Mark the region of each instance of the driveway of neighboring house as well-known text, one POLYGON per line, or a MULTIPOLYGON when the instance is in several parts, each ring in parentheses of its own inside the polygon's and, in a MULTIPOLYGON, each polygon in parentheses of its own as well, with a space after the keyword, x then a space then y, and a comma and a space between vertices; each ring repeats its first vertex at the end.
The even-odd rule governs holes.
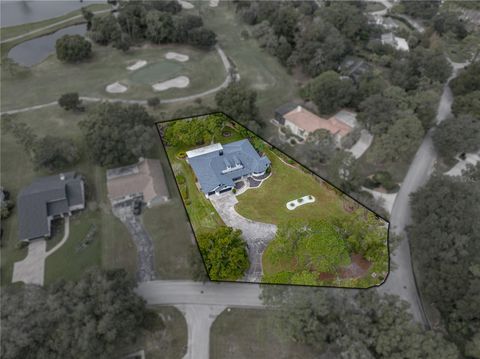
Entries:
POLYGON ((46 249, 46 239, 40 239, 34 240, 28 244, 28 253, 26 258, 13 264, 14 266, 12 279, 12 283, 22 281, 26 284, 32 284, 43 285, 44 281, 45 263, 46 258, 58 250, 66 241, 69 235, 69 217, 64 218, 64 235, 61 241, 53 248, 47 252, 46 249))
POLYGON ((114 205, 112 208, 114 215, 120 219, 127 228, 137 248, 137 280, 140 282, 150 281, 155 279, 154 260, 154 249, 152 240, 139 218, 133 214, 133 201, 127 201, 114 205))
POLYGON ((243 237, 247 243, 248 247, 248 253, 251 265, 244 278, 245 281, 254 282, 259 282, 262 275, 262 255, 267 245, 275 236, 277 229, 276 225, 253 221, 246 218, 238 214, 235 209, 235 204, 239 202, 234 194, 229 192, 223 194, 210 197, 211 202, 226 225, 241 230, 243 237))
POLYGON ((361 157, 364 153, 370 146, 373 140, 373 136, 366 130, 363 129, 361 132, 361 135, 359 139, 351 148, 346 151, 348 151, 357 159, 361 157))

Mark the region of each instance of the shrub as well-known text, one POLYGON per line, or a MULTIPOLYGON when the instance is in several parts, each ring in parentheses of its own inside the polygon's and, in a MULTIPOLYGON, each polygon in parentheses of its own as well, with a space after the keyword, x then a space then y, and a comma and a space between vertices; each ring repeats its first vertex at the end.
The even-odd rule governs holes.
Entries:
POLYGON ((178 153, 177 152, 177 157, 181 159, 184 159, 186 156, 186 152, 182 151, 178 153))
POLYGON ((233 188, 232 191, 233 194, 236 194, 237 193, 237 189, 235 188, 233 188))
POLYGON ((184 176, 180 174, 176 176, 177 183, 180 185, 181 185, 185 184, 186 180, 184 176))
POLYGON ((67 62, 78 62, 90 58, 92 53, 91 47, 92 47, 91 43, 83 37, 79 35, 64 35, 56 41, 56 53, 57 57, 60 61, 67 62))
POLYGON ((151 107, 155 107, 159 105, 160 105, 160 99, 157 97, 152 97, 147 100, 147 105, 151 107))
POLYGON ((379 184, 383 187, 388 191, 391 191, 397 188, 398 186, 393 180, 390 173, 385 171, 381 171, 376 173, 373 177, 373 181, 379 184))
POLYGON ((299 198, 297 201, 298 203, 302 203, 303 202, 303 198, 299 198))

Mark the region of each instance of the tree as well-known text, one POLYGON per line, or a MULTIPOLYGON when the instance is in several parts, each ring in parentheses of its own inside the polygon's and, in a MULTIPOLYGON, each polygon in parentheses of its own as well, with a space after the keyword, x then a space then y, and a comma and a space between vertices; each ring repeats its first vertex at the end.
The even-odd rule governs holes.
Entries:
POLYGON ((462 71, 460 72, 458 76, 451 81, 449 85, 452 91, 455 96, 465 95, 475 91, 480 91, 480 62, 477 61, 471 64, 462 71))
POLYGON ((304 97, 312 100, 317 106, 320 113, 325 114, 331 114, 350 103, 355 92, 355 88, 352 82, 349 78, 342 78, 339 74, 334 71, 327 71, 316 77, 307 84, 304 93, 304 97))
POLYGON ((92 112, 87 119, 82 121, 80 125, 83 131, 89 154, 96 163, 102 166, 108 166, 123 165, 131 163, 135 161, 140 157, 146 156, 155 142, 155 136, 153 124, 154 120, 146 111, 144 108, 138 105, 129 105, 127 106, 116 103, 103 103, 96 107, 92 112))
POLYGON ((335 141, 333 137, 329 131, 321 129, 310 134, 309 138, 307 142, 301 152, 307 153, 308 158, 313 162, 317 162, 323 165, 327 163, 332 157, 336 147, 335 141))
POLYGON ((37 169, 40 168, 45 168, 52 172, 68 168, 75 164, 79 159, 79 154, 76 145, 70 140, 58 137, 48 135, 43 138, 35 142, 32 151, 32 161, 37 169))
POLYGON ((118 23, 116 18, 112 14, 105 16, 97 16, 93 18, 92 23, 90 30, 87 34, 95 43, 102 45, 107 45, 115 42, 121 39, 121 29, 118 23))
POLYGON ((457 116, 464 114, 468 114, 476 118, 480 118, 480 90, 477 90, 470 93, 463 95, 459 95, 454 97, 454 101, 452 105, 452 112, 457 116))
POLYGON ((2 326, 2 339, 1 356, 6 359, 15 358, 60 358, 71 357, 73 352, 78 359, 113 357, 119 346, 133 343, 146 318, 147 313, 144 301, 134 291, 135 284, 123 270, 101 272, 97 270, 88 270, 78 282, 58 282, 46 287, 28 285, 21 287, 2 290, 1 296, 2 310, 1 314, 2 326))
POLYGON ((160 101, 161 102, 159 97, 152 97, 147 99, 147 105, 151 107, 156 107, 160 105, 160 101))
POLYGON ((417 1, 402 0, 401 4, 403 8, 403 12, 408 15, 414 17, 419 17, 423 19, 428 20, 432 19, 438 11, 441 1, 439 0, 417 1))
POLYGON ((414 262, 419 273, 422 273, 419 285, 424 300, 439 311, 451 338, 458 343, 461 349, 466 344, 465 350, 470 351, 475 340, 475 336, 480 330, 480 309, 477 304, 480 293, 480 270, 478 256, 480 249, 480 233, 477 221, 471 219, 480 217, 480 182, 460 177, 438 175, 432 177, 426 185, 418 190, 411 198, 412 217, 413 221, 408 232, 414 262))
POLYGON ((118 16, 118 24, 123 32, 129 35, 130 38, 134 41, 141 41, 145 37, 146 25, 146 14, 149 12, 141 2, 127 2, 122 8, 118 16))
POLYGON ((240 278, 249 267, 249 261, 246 249, 246 243, 241 237, 241 231, 228 227, 221 227, 212 232, 199 234, 197 238, 198 244, 206 266, 209 275, 212 280, 234 280, 240 278))
POLYGON ((145 36, 148 40, 156 44, 163 43, 171 42, 173 37, 174 28, 174 24, 171 15, 167 13, 162 12, 155 10, 153 10, 148 12, 145 18, 146 27, 145 36))
POLYGON ((90 58, 92 53, 91 43, 81 36, 79 35, 64 35, 56 41, 56 53, 57 57, 60 61, 67 62, 78 62, 90 58))
POLYGON ((397 161, 406 161, 415 153, 423 138, 424 134, 423 126, 416 116, 409 116, 403 117, 396 121, 386 133, 380 137, 374 148, 372 150, 372 154, 379 162, 386 163, 393 163, 397 161))
POLYGON ((87 22, 87 30, 90 30, 92 24, 92 20, 94 16, 93 12, 92 12, 85 7, 82 7, 81 10, 82 15, 87 22))
POLYGON ((271 311, 269 326, 286 342, 301 343, 315 350, 317 357, 359 358, 371 359, 402 358, 408 359, 429 358, 455 359, 460 357, 457 348, 440 334, 430 330, 425 330, 413 320, 406 303, 394 296, 379 296, 376 292, 364 291, 353 294, 315 288, 276 286, 265 286, 262 291, 262 299, 271 311))
POLYGON ((451 118, 440 123, 433 134, 433 141, 436 149, 441 156, 446 158, 455 156, 461 153, 476 152, 480 147, 480 121, 471 115, 462 115, 456 118, 451 118))
POLYGON ((215 135, 218 135, 224 124, 225 116, 222 114, 213 114, 205 117, 207 118, 188 119, 175 121, 169 124, 165 127, 163 137, 169 146, 192 146, 210 142, 214 140, 215 135))
POLYGON ((216 34, 212 31, 203 27, 198 27, 189 31, 188 38, 188 43, 195 46, 208 48, 214 46, 217 42, 216 38, 216 34))
POLYGON ((455 35, 458 40, 461 40, 467 36, 468 32, 465 26, 464 21, 460 19, 458 15, 452 12, 441 12, 436 15, 433 20, 433 26, 436 32, 441 36, 449 32, 451 32, 455 35))
POLYGON ((236 120, 242 123, 248 123, 249 121, 256 120, 258 113, 258 109, 256 103, 257 93, 253 90, 248 89, 245 83, 241 82, 231 82, 228 87, 221 90, 216 94, 215 99, 218 108, 236 120))
POLYGON ((68 111, 71 110, 79 110, 82 108, 80 107, 81 101, 78 94, 79 93, 65 93, 59 98, 58 102, 59 106, 63 108, 68 111))
POLYGON ((200 27, 203 25, 203 21, 201 17, 194 15, 180 15, 173 18, 174 28, 173 38, 174 42, 180 43, 184 43, 188 42, 189 33, 192 29, 200 27))
POLYGON ((2 220, 7 219, 10 215, 14 206, 14 203, 10 200, 5 200, 5 199, 0 202, 0 217, 2 220))

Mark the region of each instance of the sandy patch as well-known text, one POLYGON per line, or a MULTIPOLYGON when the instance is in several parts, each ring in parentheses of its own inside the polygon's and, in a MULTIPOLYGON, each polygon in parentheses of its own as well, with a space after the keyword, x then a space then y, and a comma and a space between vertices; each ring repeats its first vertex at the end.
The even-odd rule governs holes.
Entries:
POLYGON ((127 71, 128 70, 132 71, 137 70, 143 67, 147 64, 147 61, 143 60, 139 60, 134 63, 134 64, 127 67, 127 71))
POLYGON ((219 0, 210 0, 209 2, 209 6, 212 7, 217 7, 219 2, 219 0))
POLYGON ((194 7, 195 6, 191 3, 187 1, 182 0, 178 0, 178 2, 182 7, 184 9, 193 9, 194 7))
POLYGON ((188 77, 184 76, 180 76, 169 80, 152 85, 153 90, 156 91, 163 91, 167 90, 171 88, 184 88, 188 86, 190 81, 188 77))
POLYGON ((166 59, 171 60, 175 60, 181 62, 185 62, 189 60, 189 56, 187 55, 182 54, 174 52, 168 52, 165 56, 166 59))
POLYGON ((110 93, 123 93, 127 91, 128 89, 128 87, 118 82, 116 82, 106 86, 105 90, 110 93))

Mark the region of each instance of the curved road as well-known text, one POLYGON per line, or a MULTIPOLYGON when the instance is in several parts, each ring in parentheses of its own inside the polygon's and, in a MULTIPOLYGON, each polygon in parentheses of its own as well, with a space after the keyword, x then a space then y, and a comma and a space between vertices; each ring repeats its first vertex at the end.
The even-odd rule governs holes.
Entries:
MULTIPOLYGON (((431 326, 425 314, 417 288, 413 271, 411 258, 409 241, 406 235, 405 229, 411 222, 410 195, 415 192, 428 181, 430 176, 433 171, 437 156, 433 146, 432 137, 432 133, 436 127, 432 127, 426 135, 413 160, 397 195, 392 211, 390 220, 392 231, 400 235, 404 236, 400 244, 391 257, 392 262, 396 265, 396 269, 391 271, 385 283, 377 289, 379 292, 393 294, 397 295, 406 301, 410 303, 410 309, 415 319, 427 327, 431 326)), ((436 124, 439 124, 451 115, 451 107, 453 100, 453 95, 448 85, 450 80, 456 77, 458 70, 469 64, 467 63, 459 64, 451 62, 453 69, 452 74, 445 85, 438 107, 436 118, 436 124)))

